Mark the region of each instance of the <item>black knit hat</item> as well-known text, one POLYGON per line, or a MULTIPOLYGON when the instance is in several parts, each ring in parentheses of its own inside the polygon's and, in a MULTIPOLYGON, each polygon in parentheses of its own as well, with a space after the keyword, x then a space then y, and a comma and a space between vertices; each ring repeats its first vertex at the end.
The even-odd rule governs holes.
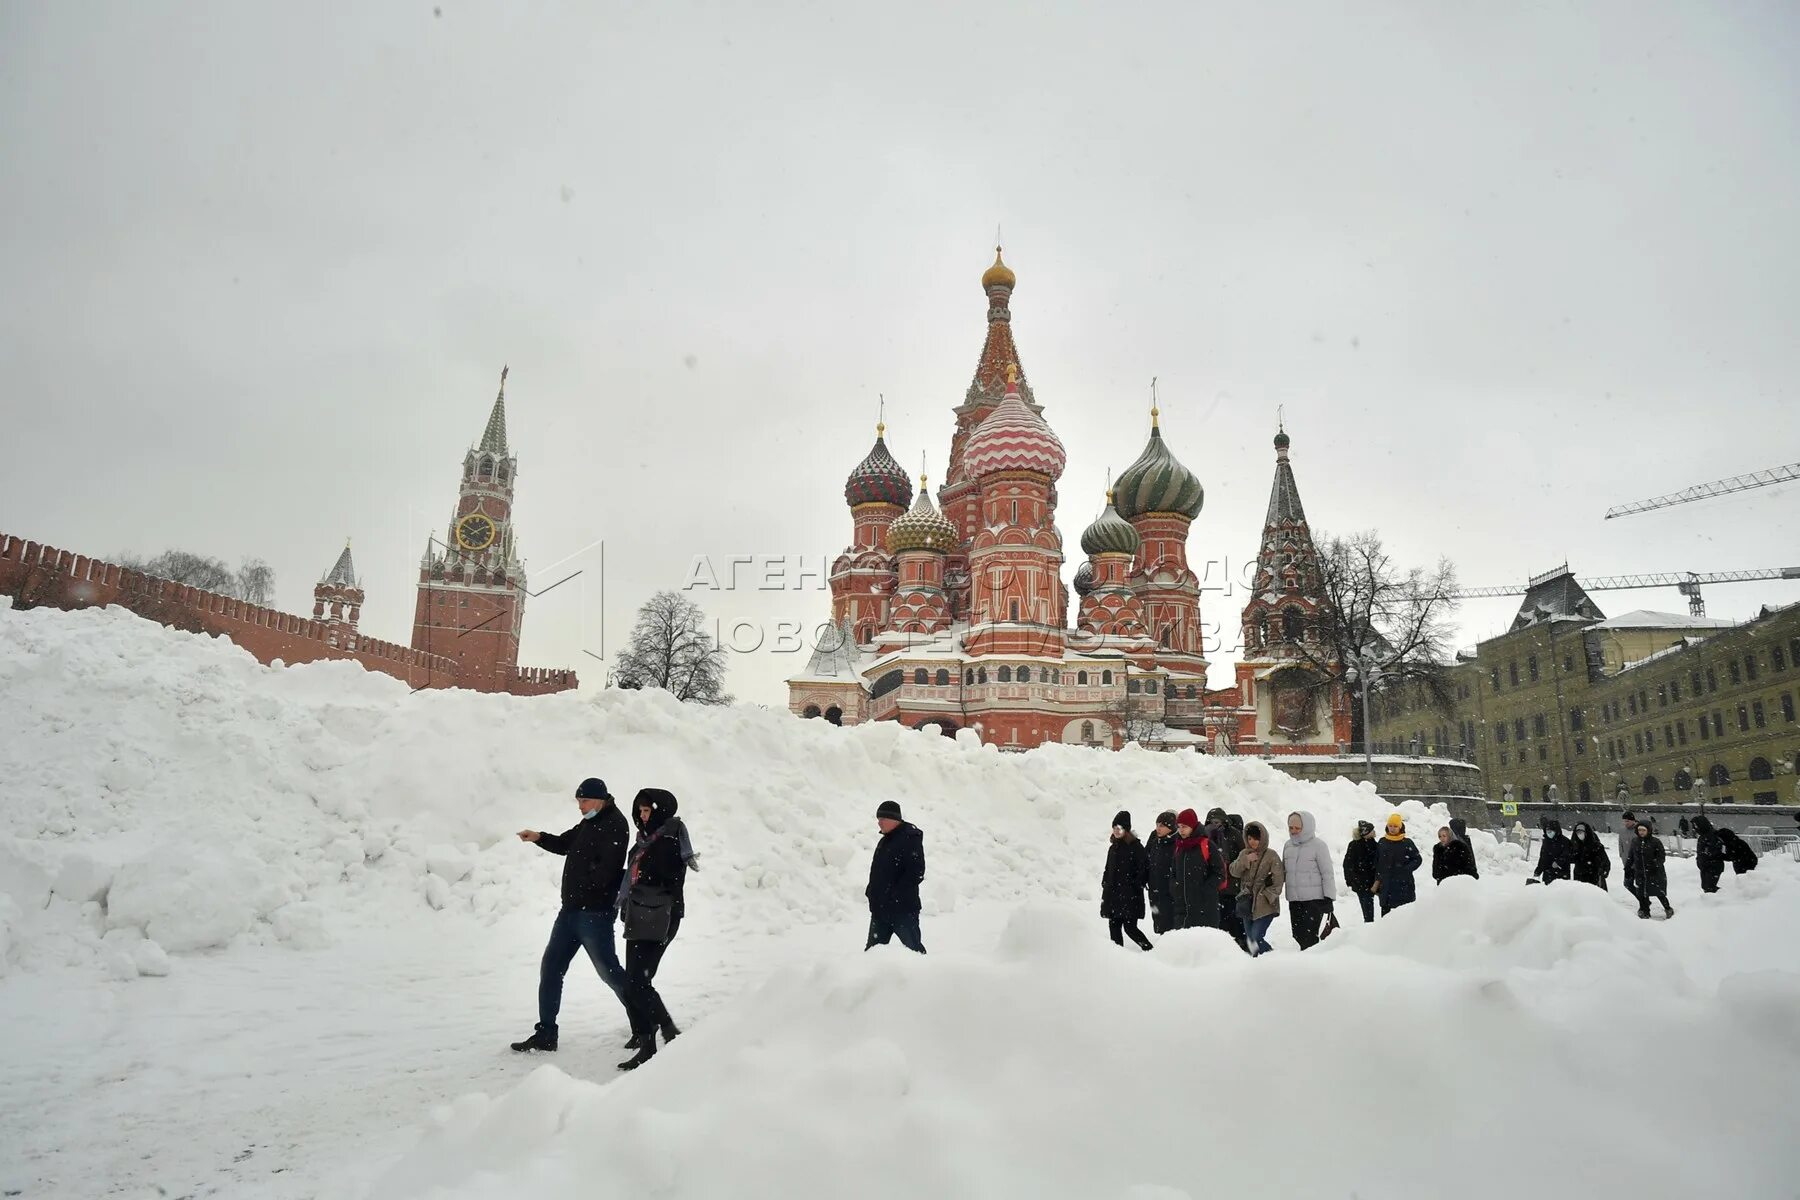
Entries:
POLYGON ((1164 810, 1157 818, 1157 824, 1173 830, 1177 821, 1177 815, 1174 810, 1164 810))
POLYGON ((1114 827, 1121 828, 1130 831, 1132 827, 1130 812, 1123 810, 1116 813, 1112 823, 1114 827))
POLYGON ((589 777, 581 782, 575 793, 577 799, 612 799, 603 780, 593 777, 589 777))
POLYGON ((888 800, 883 802, 877 807, 876 815, 878 819, 888 819, 899 821, 903 819, 900 805, 896 801, 888 800))

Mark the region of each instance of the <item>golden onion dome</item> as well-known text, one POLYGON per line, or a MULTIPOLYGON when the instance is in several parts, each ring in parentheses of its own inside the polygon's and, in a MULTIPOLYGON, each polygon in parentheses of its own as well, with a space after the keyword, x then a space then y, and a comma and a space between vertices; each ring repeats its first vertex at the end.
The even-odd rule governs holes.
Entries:
POLYGON ((985 271, 981 278, 981 284, 985 290, 997 287, 1013 288, 1016 283, 1016 275, 1003 261, 1001 255, 1001 247, 996 246, 996 256, 994 264, 985 271))

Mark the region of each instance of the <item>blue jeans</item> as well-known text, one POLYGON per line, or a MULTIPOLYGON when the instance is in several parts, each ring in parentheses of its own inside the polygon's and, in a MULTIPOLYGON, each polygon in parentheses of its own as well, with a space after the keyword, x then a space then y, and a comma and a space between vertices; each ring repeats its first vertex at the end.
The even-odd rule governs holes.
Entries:
POLYGON ((1248 923, 1244 942, 1254 956, 1270 952, 1274 949, 1266 942, 1266 935, 1276 917, 1276 913, 1267 916, 1253 919, 1248 923))
POLYGON ((903 946, 920 954, 926 953, 922 943, 919 914, 896 914, 885 917, 872 915, 866 950, 878 944, 888 944, 892 936, 898 936, 903 946))
POLYGON ((578 949, 585 949, 603 983, 623 1001, 627 974, 617 958, 614 939, 614 909, 581 910, 565 908, 559 911, 542 957, 539 992, 539 1025, 548 1030, 555 1031, 561 1003, 564 977, 578 949))

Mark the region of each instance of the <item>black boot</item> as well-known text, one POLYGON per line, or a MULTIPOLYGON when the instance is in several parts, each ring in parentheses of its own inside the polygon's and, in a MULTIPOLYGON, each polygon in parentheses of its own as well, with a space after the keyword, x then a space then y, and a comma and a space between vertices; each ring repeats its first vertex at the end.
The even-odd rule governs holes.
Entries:
POLYGON ((682 1033, 672 1020, 667 1020, 661 1024, 660 1029, 665 1047, 682 1033))
POLYGON ((648 1062, 656 1053, 655 1033, 654 1030, 639 1036, 640 1044, 635 1055, 631 1058, 616 1065, 619 1071, 627 1071, 634 1070, 648 1062))
POLYGON ((1667 900, 1663 898, 1662 905, 1666 919, 1672 917, 1674 910, 1667 900))
POLYGON ((624 1044, 624 1048, 630 1050, 635 1050, 639 1048, 641 1044, 641 1036, 634 1032, 628 1041, 624 1044))
POLYGON ((535 1031, 532 1036, 523 1041, 511 1043, 511 1050, 518 1052, 531 1052, 535 1051, 552 1052, 557 1051, 558 1033, 554 1026, 548 1028, 540 1023, 534 1026, 535 1031))

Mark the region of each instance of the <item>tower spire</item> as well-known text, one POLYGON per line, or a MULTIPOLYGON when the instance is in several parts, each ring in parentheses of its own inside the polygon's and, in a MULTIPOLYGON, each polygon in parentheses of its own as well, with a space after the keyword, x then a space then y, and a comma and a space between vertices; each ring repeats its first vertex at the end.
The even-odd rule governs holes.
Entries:
POLYGON ((504 364, 500 377, 499 390, 479 445, 480 451, 504 454, 508 453, 507 445, 504 389, 509 370, 504 364))
POLYGON ((1150 385, 1152 396, 1152 403, 1150 413, 1152 417, 1152 426, 1154 430, 1159 428, 1159 409, 1157 399, 1157 377, 1153 376, 1150 385))

